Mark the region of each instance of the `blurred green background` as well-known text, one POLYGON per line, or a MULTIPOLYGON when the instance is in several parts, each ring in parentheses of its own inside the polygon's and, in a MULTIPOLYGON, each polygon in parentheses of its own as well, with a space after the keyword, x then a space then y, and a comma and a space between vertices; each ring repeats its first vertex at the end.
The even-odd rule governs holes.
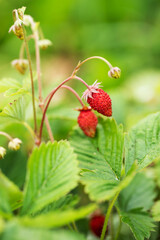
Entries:
MULTIPOLYGON (((160 104, 160 72, 159 68, 160 56, 160 0, 136 0, 132 1, 124 0, 114 0, 110 1, 104 0, 65 0, 61 1, 49 0, 40 0, 36 1, 24 0, 19 1, 15 0, 0 0, 0 20, 1 24, 0 35, 0 78, 7 77, 13 77, 21 80, 23 76, 19 76, 11 66, 10 62, 14 59, 18 58, 21 41, 12 34, 8 34, 8 30, 13 23, 12 14, 13 9, 23 6, 27 6, 26 13, 32 15, 34 20, 40 22, 42 28, 45 36, 53 42, 53 46, 42 52, 41 57, 42 77, 45 90, 42 95, 46 95, 51 88, 70 75, 73 69, 79 61, 94 55, 99 55, 108 59, 113 65, 121 68, 122 72, 121 78, 117 80, 108 78, 108 69, 104 62, 97 60, 92 60, 84 65, 79 72, 79 75, 91 85, 97 79, 102 83, 104 90, 108 92, 111 96, 113 105, 113 115, 119 123, 124 123, 126 130, 139 120, 148 114, 159 110, 160 104)), ((61 92, 55 98, 55 105, 64 107, 64 101, 68 107, 71 103, 71 110, 79 106, 74 97, 65 90, 60 90, 61 92)), ((66 125, 66 133, 70 127, 70 121, 65 124, 63 120, 62 123, 55 125, 59 132, 59 138, 63 136, 64 128, 59 126, 66 125)), ((85 89, 81 83, 72 82, 72 86, 78 90, 80 96, 85 89)), ((33 65, 35 69, 34 45, 31 39, 30 48, 33 59, 33 65)), ((73 120, 75 120, 75 113, 73 113, 73 120)))

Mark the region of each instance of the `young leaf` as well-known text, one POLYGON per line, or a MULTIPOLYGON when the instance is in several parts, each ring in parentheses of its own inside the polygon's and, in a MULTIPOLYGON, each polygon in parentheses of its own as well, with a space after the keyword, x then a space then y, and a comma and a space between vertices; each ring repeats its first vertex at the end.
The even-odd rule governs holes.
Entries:
POLYGON ((120 212, 121 218, 121 219, 124 223, 128 224, 136 239, 139 240, 144 240, 144 237, 148 239, 150 235, 150 231, 152 231, 154 226, 153 224, 153 220, 152 219, 147 212, 144 211, 148 210, 153 204, 153 200, 155 197, 155 188, 153 180, 152 180, 148 178, 143 174, 138 173, 129 185, 122 191, 121 192, 119 196, 117 206, 120 212))
POLYGON ((152 208, 152 215, 155 221, 160 221, 160 200, 156 202, 155 203, 152 208))
POLYGON ((10 205, 12 209, 13 210, 17 208, 21 203, 23 198, 23 194, 22 193, 16 185, 12 182, 0 171, 0 188, 3 188, 4 189, 8 199, 10 205))
POLYGON ((2 112, 1 111, 0 116, 12 118, 12 119, 20 121, 24 121, 25 119, 25 101, 24 97, 21 97, 19 98, 12 103, 10 103, 5 107, 4 108, 2 112))
POLYGON ((62 230, 56 230, 52 231, 43 229, 34 229, 23 227, 14 222, 10 222, 5 228, 5 230, 1 237, 1 240, 29 240, 27 239, 36 240, 77 240, 85 240, 85 238, 81 234, 71 231, 60 229, 62 230))
POLYGON ((25 226, 40 228, 50 228, 63 226, 67 224, 77 220, 83 218, 90 213, 94 211, 97 207, 95 204, 92 204, 85 207, 83 207, 79 209, 70 209, 62 211, 61 210, 47 213, 48 214, 43 214, 33 218, 26 216, 16 219, 20 222, 19 223, 25 226))
POLYGON ((111 198, 119 191, 125 187, 131 180, 134 174, 132 170, 130 174, 128 174, 127 178, 120 182, 121 171, 123 156, 123 129, 121 125, 117 126, 116 122, 112 119, 105 119, 101 119, 97 128, 97 133, 95 138, 90 138, 85 136, 80 129, 75 129, 71 136, 71 144, 74 148, 75 153, 78 155, 78 159, 82 170, 81 175, 82 175, 81 180, 86 187, 86 192, 89 193, 91 199, 98 201, 107 200, 111 198))
POLYGON ((126 152, 125 167, 126 173, 127 173, 135 160, 137 160, 139 165, 139 169, 141 169, 147 166, 153 161, 160 158, 160 113, 158 112, 159 113, 152 114, 147 117, 141 121, 128 132, 130 133, 126 136, 125 147, 126 147, 125 152, 126 152))
POLYGON ((24 200, 24 205, 22 209, 22 214, 35 212, 41 209, 50 203, 59 199, 66 194, 71 190, 77 185, 78 175, 79 170, 77 164, 76 155, 74 154, 72 149, 67 141, 63 141, 57 142, 55 141, 54 143, 42 144, 39 148, 35 148, 31 155, 29 160, 28 167, 26 182, 24 200))
POLYGON ((3 188, 0 184, 0 216, 7 217, 9 215, 10 217, 11 213, 11 205, 10 207, 8 196, 5 190, 5 188, 3 188))

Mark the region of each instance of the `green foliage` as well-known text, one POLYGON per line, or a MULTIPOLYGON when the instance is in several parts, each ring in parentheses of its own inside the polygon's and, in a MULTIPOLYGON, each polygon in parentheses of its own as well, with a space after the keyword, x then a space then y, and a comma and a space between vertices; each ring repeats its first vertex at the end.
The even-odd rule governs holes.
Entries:
POLYGON ((33 218, 26 216, 17 219, 19 223, 25 226, 40 228, 50 228, 63 226, 67 224, 77 220, 83 218, 90 213, 94 211, 97 207, 95 204, 92 204, 87 206, 79 209, 73 209, 63 210, 59 210, 52 212, 52 211, 46 214, 43 214, 39 216, 33 218))
POLYGON ((65 195, 77 185, 78 175, 79 171, 77 165, 76 157, 72 149, 67 141, 62 141, 58 142, 43 144, 39 148, 35 148, 30 157, 28 165, 27 175, 25 188, 24 199, 24 205, 22 209, 22 214, 27 213, 31 213, 37 211, 41 209, 50 203, 59 199, 65 195))
POLYGON ((1 240, 26 240, 30 239, 43 240, 66 240, 85 240, 85 238, 80 234, 72 231, 62 230, 56 230, 52 231, 48 230, 34 229, 23 227, 13 222, 12 222, 8 224, 5 230, 5 231, 1 237, 1 240))
POLYGON ((126 137, 125 146, 126 146, 125 151, 126 153, 125 164, 126 174, 130 168, 135 160, 137 160, 139 165, 139 169, 141 169, 147 166, 153 161, 160 158, 160 113, 158 112, 159 113, 152 114, 147 117, 139 122, 139 123, 130 130, 128 135, 126 137))
POLYGON ((6 194, 10 207, 11 205, 12 210, 16 209, 19 205, 20 207, 23 198, 23 194, 22 193, 16 185, 12 182, 1 172, 0 173, 0 187, 2 190, 3 188, 5 192, 5 196, 6 194))
POLYGON ((84 135, 80 129, 75 129, 71 136, 71 144, 74 148, 75 153, 78 155, 78 159, 80 163, 80 167, 82 168, 81 176, 82 175, 81 179, 82 183, 86 186, 86 192, 89 193, 90 199, 98 201, 107 200, 111 198, 118 192, 126 186, 131 180, 134 175, 132 171, 123 181, 120 181, 121 171, 122 167, 123 153, 123 138, 124 138, 122 125, 117 126, 116 122, 112 119, 107 118, 106 120, 100 119, 97 129, 97 133, 95 138, 88 138, 84 135))
POLYGON ((1 111, 0 116, 11 118, 15 120, 21 121, 20 122, 25 120, 25 116, 26 110, 25 112, 26 108, 25 101, 24 97, 21 97, 16 100, 13 101, 15 102, 10 103, 5 107, 4 108, 2 112, 1 111))
POLYGON ((6 95, 8 95, 7 92, 9 90, 14 91, 18 91, 22 86, 22 84, 18 81, 14 79, 10 78, 3 78, 0 82, 0 93, 6 92, 6 95))
POLYGON ((121 218, 121 219, 124 223, 128 224, 137 240, 144 240, 144 237, 148 239, 150 235, 150 231, 152 231, 154 226, 152 218, 149 215, 147 211, 153 204, 153 200, 155 197, 155 192, 154 188, 155 188, 153 180, 149 179, 143 174, 137 174, 130 184, 120 193, 118 200, 118 204, 117 206, 120 212, 121 218))
POLYGON ((6 191, 4 190, 6 189, 0 186, 0 216, 6 217, 11 214, 11 210, 8 197, 6 191))
POLYGON ((152 208, 152 215, 155 221, 160 221, 160 200, 159 200, 156 202, 155 203, 152 208))

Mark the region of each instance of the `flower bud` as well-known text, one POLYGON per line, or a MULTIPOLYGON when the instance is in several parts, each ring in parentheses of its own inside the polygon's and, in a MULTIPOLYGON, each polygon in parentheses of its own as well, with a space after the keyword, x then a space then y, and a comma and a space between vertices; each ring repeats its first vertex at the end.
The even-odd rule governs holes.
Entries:
POLYGON ((121 70, 117 67, 112 67, 108 73, 108 76, 112 78, 116 78, 114 79, 120 78, 121 72, 121 70))
POLYGON ((53 44, 52 43, 50 40, 46 39, 41 39, 43 40, 39 40, 38 43, 39 47, 44 50, 53 44))
POLYGON ((23 20, 25 9, 26 11, 26 7, 21 7, 23 8, 18 8, 18 11, 17 9, 19 19, 23 20))
POLYGON ((9 140, 8 147, 9 149, 14 150, 16 151, 20 149, 20 146, 22 142, 20 139, 16 138, 12 139, 10 142, 9 140))
POLYGON ((12 66, 22 74, 26 74, 25 73, 28 67, 28 60, 24 59, 16 59, 11 62, 12 66))
POLYGON ((12 32, 20 39, 23 40, 24 39, 24 35, 22 25, 23 22, 21 21, 23 20, 17 19, 11 27, 10 26, 9 33, 12 32))
POLYGON ((6 149, 0 146, 0 159, 4 158, 4 157, 6 153, 6 149))

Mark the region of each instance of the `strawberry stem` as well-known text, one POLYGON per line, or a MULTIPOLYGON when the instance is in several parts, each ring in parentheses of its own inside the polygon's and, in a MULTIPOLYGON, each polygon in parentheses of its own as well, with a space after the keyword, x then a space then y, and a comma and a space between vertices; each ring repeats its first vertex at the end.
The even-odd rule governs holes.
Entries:
MULTIPOLYGON (((43 112, 43 114, 40 127, 39 138, 39 142, 38 144, 42 143, 41 142, 42 133, 43 125, 46 113, 47 110, 50 103, 52 99, 52 98, 59 88, 63 87, 61 86, 63 85, 70 80, 74 79, 77 80, 81 81, 88 89, 90 89, 89 85, 82 79, 80 77, 76 76, 71 76, 69 77, 63 81, 60 85, 51 91, 47 97, 45 98, 44 103, 47 101, 48 98, 48 101, 45 108, 43 112)), ((78 94, 74 95, 77 96, 77 95, 78 94)), ((83 104, 82 101, 81 104, 83 104)), ((78 100, 80 99, 79 97, 78 100)))
POLYGON ((6 132, 0 131, 0 135, 2 135, 9 139, 11 141, 14 139, 8 134, 6 132))
POLYGON ((109 218, 111 212, 115 202, 116 201, 119 194, 119 191, 114 197, 110 203, 106 214, 105 220, 102 231, 100 240, 104 240, 105 235, 106 231, 109 218))
POLYGON ((109 61, 102 57, 98 56, 93 56, 91 57, 90 57, 81 62, 79 62, 75 69, 74 68, 73 72, 71 76, 74 76, 79 70, 82 65, 86 62, 92 59, 99 59, 103 61, 108 65, 111 70, 113 67, 109 61))

